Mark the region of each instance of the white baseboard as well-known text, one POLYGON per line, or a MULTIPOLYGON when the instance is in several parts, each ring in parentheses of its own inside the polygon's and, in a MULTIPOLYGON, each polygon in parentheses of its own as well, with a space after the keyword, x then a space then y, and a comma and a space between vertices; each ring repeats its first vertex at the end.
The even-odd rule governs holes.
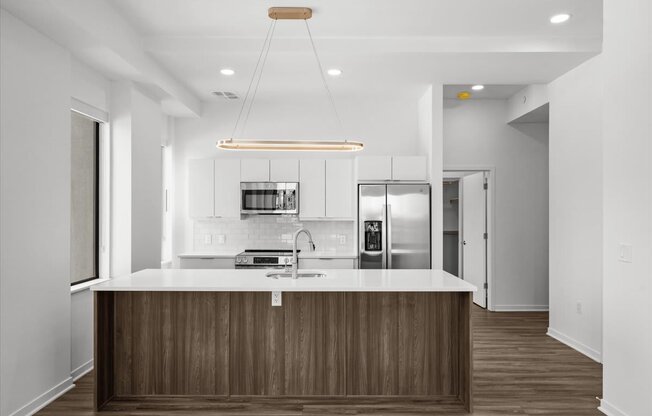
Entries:
POLYGON ((10 416, 31 416, 74 387, 73 380, 71 376, 58 384, 46 392, 36 398, 21 408, 10 414, 10 416))
POLYGON ((599 363, 601 363, 601 353, 598 351, 558 331, 554 329, 549 327, 547 333, 547 335, 553 338, 574 349, 590 358, 599 363))
POLYGON ((619 409, 608 403, 605 399, 601 399, 600 405, 597 410, 599 410, 606 415, 611 416, 628 416, 627 414, 619 409))
POLYGON ((92 359, 87 362, 83 364, 71 372, 71 376, 73 380, 73 382, 78 380, 80 378, 85 375, 93 369, 94 365, 94 360, 92 359))
POLYGON ((493 311, 498 312, 545 312, 549 311, 549 305, 494 305, 493 311))

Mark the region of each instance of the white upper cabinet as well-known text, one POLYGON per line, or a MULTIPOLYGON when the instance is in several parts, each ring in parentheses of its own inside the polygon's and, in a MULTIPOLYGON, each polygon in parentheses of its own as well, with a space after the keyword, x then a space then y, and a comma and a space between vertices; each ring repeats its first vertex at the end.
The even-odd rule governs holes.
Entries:
POLYGON ((295 159, 272 159, 270 162, 270 182, 299 182, 299 160, 295 159))
POLYGON ((248 158, 246 159, 241 159, 240 176, 240 180, 243 182, 266 182, 270 181, 270 159, 254 159, 248 158))
POLYGON ((218 159, 214 161, 214 215, 218 217, 231 218, 240 218, 240 159, 218 159))
POLYGON ((189 203, 189 216, 195 218, 210 217, 214 215, 214 161, 209 159, 188 160, 188 181, 189 203))
POLYGON ((300 201, 299 210, 301 218, 317 218, 325 216, 326 202, 326 194, 325 190, 326 184, 326 168, 324 160, 316 159, 306 159, 300 161, 300 185, 299 189, 300 201))
POLYGON ((392 180, 417 181, 427 181, 427 161, 425 156, 394 156, 392 159, 392 180))
POLYGON ((423 156, 362 156, 357 158, 357 177, 358 181, 427 181, 428 177, 427 172, 427 158, 423 156))
POLYGON ((372 180, 392 180, 392 160, 391 156, 361 156, 356 158, 357 164, 357 176, 359 181, 372 180))
POLYGON ((353 163, 351 159, 330 159, 326 161, 326 217, 333 218, 350 218, 354 217, 353 210, 354 179, 353 176, 353 163))

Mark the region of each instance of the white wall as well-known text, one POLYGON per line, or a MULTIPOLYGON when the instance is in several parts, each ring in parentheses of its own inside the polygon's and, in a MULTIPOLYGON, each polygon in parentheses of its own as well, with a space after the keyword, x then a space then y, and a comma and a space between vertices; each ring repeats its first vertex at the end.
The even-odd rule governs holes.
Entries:
POLYGON ((524 88, 509 98, 507 104, 508 107, 507 112, 506 122, 512 122, 549 102, 548 93, 548 88, 547 84, 532 84, 524 88))
MULTIPOLYGON (((236 136, 241 138, 272 139, 361 139, 365 144, 365 149, 361 152, 342 154, 319 152, 299 155, 303 158, 345 157, 350 158, 363 154, 382 155, 409 155, 417 153, 417 102, 409 98, 388 96, 379 97, 337 97, 337 105, 344 124, 344 131, 339 129, 326 99, 321 97, 281 97, 273 102, 257 101, 251 115, 244 135, 236 136)), ((250 157, 287 157, 298 158, 298 153, 282 152, 228 152, 216 148, 215 144, 218 139, 231 137, 233 127, 242 101, 220 101, 205 104, 201 119, 176 119, 173 145, 175 180, 175 209, 173 259, 178 266, 177 254, 193 249, 193 224, 187 215, 187 160, 195 158, 250 157)))
POLYGON ((132 205, 131 196, 131 171, 132 167, 131 158, 132 116, 131 112, 132 100, 132 84, 125 82, 113 82, 111 88, 110 122, 111 126, 111 232, 110 248, 111 256, 111 276, 118 276, 131 273, 131 257, 132 253, 131 246, 132 215, 131 210, 132 205))
POLYGON ((161 258, 161 231, 162 227, 161 194, 162 183, 161 160, 161 146, 167 135, 167 117, 163 114, 159 103, 142 93, 131 82, 113 82, 111 92, 111 140, 112 170, 111 276, 119 276, 146 268, 160 268, 161 258))
POLYGON ((90 370, 93 366, 93 358, 94 354, 93 347, 93 294, 88 288, 71 294, 71 342, 70 359, 71 363, 70 372, 71 376, 76 379, 90 370))
POLYGON ((71 60, 71 97, 83 102, 100 110, 108 113, 110 105, 110 89, 111 85, 109 80, 91 68, 73 57, 71 60))
POLYGON ((494 246, 493 303, 496 310, 545 310, 548 306, 548 134, 547 124, 523 124, 514 126, 506 124, 507 100, 471 100, 467 101, 445 100, 443 114, 443 164, 445 168, 467 170, 473 167, 495 167, 494 206, 495 229, 493 238, 494 246))
POLYGON ((70 216, 70 60, 68 52, 3 10, 0 10, 0 142, 0 230, 0 257, 1 344, 0 359, 0 415, 27 414, 36 406, 71 386, 70 341, 71 337, 69 272, 70 216))
POLYGON ((637 416, 652 415, 652 278, 652 3, 648 0, 634 0, 628 1, 604 0, 604 43, 602 57, 604 72, 604 249, 603 399, 602 407, 607 414, 637 416), (632 245, 632 263, 618 262, 619 244, 632 245))
POLYGON ((132 116, 131 185, 132 195, 131 202, 132 206, 131 237, 131 268, 133 272, 147 268, 160 268, 161 264, 162 203, 161 196, 162 182, 161 159, 161 148, 165 128, 167 124, 159 103, 154 101, 137 90, 132 90, 132 116))
POLYGON ((602 280, 603 268, 600 260, 603 249, 603 181, 602 144, 602 77, 601 56, 588 61, 549 84, 550 110, 549 178, 550 184, 550 240, 549 244, 550 300, 549 334, 586 354, 597 361, 601 361, 602 343, 602 280))
POLYGON ((443 159, 442 155, 443 143, 443 84, 433 84, 428 87, 417 103, 417 129, 418 137, 416 154, 425 155, 428 160, 428 177, 431 184, 431 239, 432 269, 443 269, 443 226, 442 181, 443 159))

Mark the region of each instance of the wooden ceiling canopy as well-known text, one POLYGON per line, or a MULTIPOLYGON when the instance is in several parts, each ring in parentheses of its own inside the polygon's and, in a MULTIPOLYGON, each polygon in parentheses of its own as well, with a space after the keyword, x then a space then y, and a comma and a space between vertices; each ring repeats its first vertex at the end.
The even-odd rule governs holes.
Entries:
POLYGON ((271 19, 280 20, 298 20, 296 19, 305 20, 312 18, 312 9, 305 7, 272 7, 268 9, 268 15, 271 19))

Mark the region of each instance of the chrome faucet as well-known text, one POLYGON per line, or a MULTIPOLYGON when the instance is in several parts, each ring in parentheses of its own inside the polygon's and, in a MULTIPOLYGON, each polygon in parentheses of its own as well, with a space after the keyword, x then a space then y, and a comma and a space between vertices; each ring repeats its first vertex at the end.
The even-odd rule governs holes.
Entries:
POLYGON ((311 233, 305 228, 299 228, 294 234, 293 238, 293 242, 292 273, 292 279, 297 279, 298 264, 297 247, 297 243, 298 237, 301 233, 305 233, 309 240, 309 245, 310 251, 315 251, 315 245, 312 239, 311 233))

